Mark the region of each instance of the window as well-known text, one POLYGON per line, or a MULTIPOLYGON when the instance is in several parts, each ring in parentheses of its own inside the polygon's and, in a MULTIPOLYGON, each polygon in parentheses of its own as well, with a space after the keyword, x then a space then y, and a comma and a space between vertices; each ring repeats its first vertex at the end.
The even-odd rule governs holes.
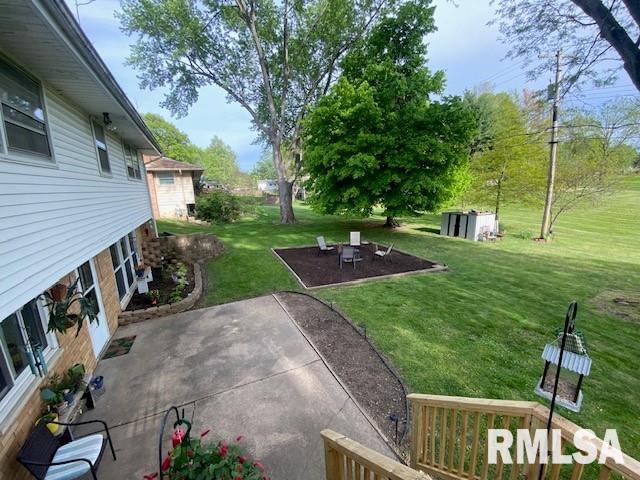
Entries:
POLYGON ((125 164, 126 164, 127 174, 129 178, 141 179, 141 172, 139 158, 138 159, 137 151, 125 143, 123 147, 124 148, 125 164))
POLYGON ((89 261, 87 261, 78 268, 78 275, 80 279, 79 286, 85 297, 89 298, 96 310, 96 314, 100 313, 100 309, 95 286, 95 282, 93 276, 91 266, 89 261))
POLYGON ((49 351, 52 342, 45 332, 45 318, 44 311, 35 298, 17 311, 5 318, 0 323, 0 410, 9 410, 4 408, 7 402, 7 398, 11 395, 13 391, 27 384, 29 380, 33 378, 35 366, 34 359, 36 349, 41 349, 43 353, 49 351))
POLYGON ((100 124, 95 121, 92 121, 95 143, 96 148, 98 156, 99 164, 101 171, 108 174, 111 173, 111 169, 107 149, 106 140, 104 128, 100 124))
POLYGON ((169 185, 174 184, 174 177, 173 172, 169 172, 159 171, 157 174, 159 184, 164 185, 169 185))
POLYGON ((135 239, 135 232, 131 232, 109 247, 119 296, 121 303, 131 291, 135 282, 134 269, 138 262, 139 256, 135 239), (132 241, 132 235, 134 238, 132 241))
POLYGON ((44 157, 51 157, 51 152, 46 122, 43 98, 39 84, 20 70, 0 58, 0 94, 1 114, 7 152, 13 152, 33 154, 44 157))

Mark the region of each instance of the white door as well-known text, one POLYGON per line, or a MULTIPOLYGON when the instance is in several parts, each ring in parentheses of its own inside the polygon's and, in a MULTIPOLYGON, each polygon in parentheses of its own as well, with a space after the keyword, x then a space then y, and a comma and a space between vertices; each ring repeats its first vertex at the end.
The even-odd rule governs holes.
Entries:
POLYGON ((87 319, 90 336, 95 356, 97 359, 105 347, 110 337, 108 324, 105 316, 103 304, 95 270, 93 258, 78 268, 78 274, 80 278, 79 288, 83 291, 84 295, 92 299, 95 304, 98 308, 98 322, 89 323, 87 319))

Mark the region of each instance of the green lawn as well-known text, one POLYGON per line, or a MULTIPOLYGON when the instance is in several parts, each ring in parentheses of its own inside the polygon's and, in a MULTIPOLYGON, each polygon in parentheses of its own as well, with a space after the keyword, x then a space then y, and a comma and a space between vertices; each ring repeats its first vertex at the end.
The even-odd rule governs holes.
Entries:
POLYGON ((537 232, 541 214, 536 210, 512 207, 505 209, 501 219, 508 238, 491 245, 438 236, 439 217, 431 215, 405 220, 402 227, 391 232, 381 227, 382 218, 362 220, 317 215, 301 205, 295 210, 299 221, 295 226, 279 226, 277 207, 260 207, 257 216, 229 225, 206 228, 173 222, 159 222, 159 228, 177 233, 210 230, 220 237, 228 251, 208 264, 209 288, 206 303, 216 304, 284 289, 299 289, 292 276, 270 252, 271 247, 313 244, 317 235, 324 235, 328 242, 347 241, 349 230, 359 229, 365 239, 396 243, 397 248, 450 266, 448 273, 419 275, 313 291, 320 297, 334 302, 358 324, 366 324, 368 333, 398 368, 414 392, 538 401, 532 390, 542 371, 541 348, 553 338, 554 328, 562 325, 566 307, 573 298, 579 301, 578 327, 584 331, 594 363, 591 376, 585 380, 583 412, 575 414, 559 409, 563 415, 601 435, 605 428, 618 428, 623 450, 640 458, 640 362, 640 318, 623 320, 600 313, 592 300, 604 291, 619 291, 637 295, 640 278, 639 220, 640 177, 627 178, 616 194, 597 205, 565 214, 556 228, 556 240, 544 246, 526 238, 537 232))

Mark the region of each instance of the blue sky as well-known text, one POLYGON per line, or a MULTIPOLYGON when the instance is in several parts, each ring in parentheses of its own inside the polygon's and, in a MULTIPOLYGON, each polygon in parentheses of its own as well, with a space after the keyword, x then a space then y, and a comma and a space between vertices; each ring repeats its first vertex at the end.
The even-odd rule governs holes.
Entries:
MULTIPOLYGON (((193 142, 201 146, 206 146, 214 135, 218 135, 233 148, 237 155, 240 168, 248 172, 260 156, 261 146, 253 144, 255 136, 250 127, 250 117, 238 104, 228 104, 221 90, 213 86, 202 89, 198 101, 182 119, 172 118, 169 112, 159 107, 163 94, 162 90, 149 91, 138 88, 137 72, 123 63, 129 52, 129 46, 135 39, 129 38, 119 30, 119 23, 114 17, 114 13, 120 6, 119 0, 97 0, 90 4, 80 7, 80 24, 118 81, 139 111, 160 113, 173 122, 190 137, 193 142)), ((497 27, 487 25, 493 12, 488 0, 458 0, 457 5, 447 0, 436 0, 436 24, 439 30, 427 38, 429 45, 429 67, 434 70, 440 69, 446 72, 448 94, 459 94, 467 89, 491 80, 496 90, 521 90, 525 88, 538 88, 552 78, 542 78, 535 84, 527 83, 524 72, 517 61, 503 60, 507 48, 500 42, 497 27)), ((631 84, 622 73, 621 89, 631 84)), ((75 0, 66 1, 75 13, 75 0)))

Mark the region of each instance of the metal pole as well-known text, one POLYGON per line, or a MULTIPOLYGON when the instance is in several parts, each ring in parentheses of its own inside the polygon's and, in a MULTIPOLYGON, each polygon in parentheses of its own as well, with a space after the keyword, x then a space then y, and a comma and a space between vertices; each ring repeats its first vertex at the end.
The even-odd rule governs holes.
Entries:
POLYGON ((544 210, 541 228, 540 238, 545 239, 549 234, 551 219, 551 210, 553 199, 554 188, 557 159, 558 113, 558 108, 560 97, 561 61, 561 51, 556 52, 556 67, 554 89, 554 97, 552 109, 552 123, 550 143, 550 158, 549 163, 547 187, 544 210))
MULTIPOLYGON (((575 319, 577 312, 577 302, 573 301, 569 307, 565 317, 565 321, 561 343, 559 356, 555 378, 551 402, 549 409, 550 411, 546 427, 547 437, 547 444, 549 444, 549 439, 551 431, 552 422, 555 406, 563 356, 566 344, 566 338, 570 323, 575 319)), ((539 480, 542 480, 544 475, 544 465, 540 464, 539 480)))

